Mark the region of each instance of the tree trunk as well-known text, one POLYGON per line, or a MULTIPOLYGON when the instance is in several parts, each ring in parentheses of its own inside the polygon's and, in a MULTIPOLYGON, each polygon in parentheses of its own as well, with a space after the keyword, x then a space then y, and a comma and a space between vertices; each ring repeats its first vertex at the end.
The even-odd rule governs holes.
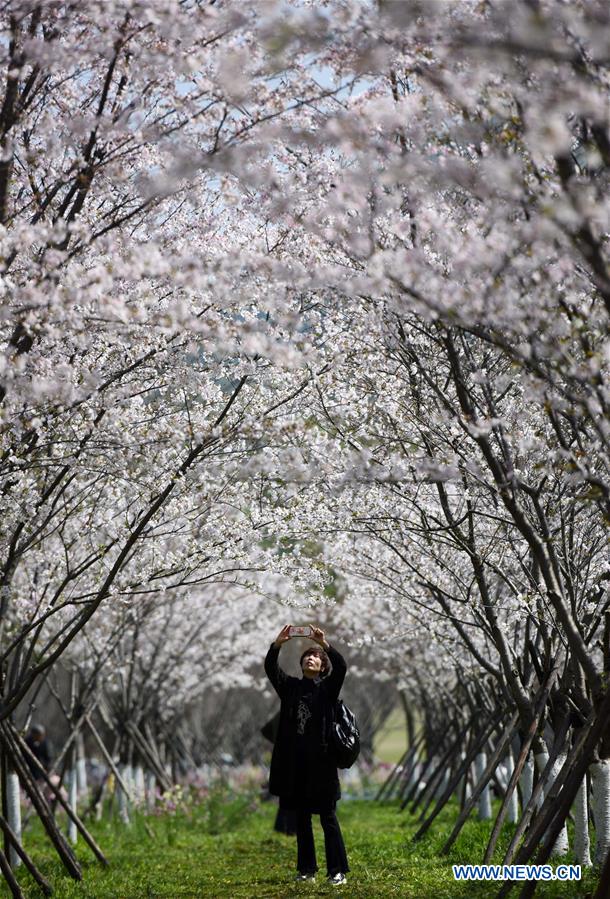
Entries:
MULTIPOLYGON (((519 807, 517 790, 513 789, 507 804, 507 818, 510 823, 517 823, 519 815, 519 807)), ((512 750, 509 750, 506 765, 507 765, 506 772, 507 776, 506 785, 506 789, 508 789, 515 767, 514 756, 512 750)))
MULTIPOLYGON (((120 819, 126 824, 130 824, 129 807, 129 796, 118 781, 116 787, 118 799, 119 815, 120 819)), ((125 763, 121 768, 121 776, 127 790, 132 794, 132 785, 131 766, 125 763)))
POLYGON ((79 731, 76 740, 76 754, 77 762, 76 761, 78 793, 82 798, 88 794, 88 783, 85 751, 83 734, 79 731))
POLYGON ((137 764, 134 769, 134 776, 133 793, 137 804, 139 805, 143 803, 145 798, 145 779, 143 767, 141 764, 137 764))
POLYGON ((107 776, 99 789, 99 794, 96 801, 95 806, 95 821, 101 821, 103 815, 104 801, 107 791, 107 776))
MULTIPOLYGON (((12 767, 8 766, 6 776, 7 806, 7 821, 16 838, 21 842, 22 838, 21 805, 20 784, 18 775, 12 767)), ((12 844, 9 848, 8 855, 11 867, 15 868, 21 865, 21 859, 12 844)))
MULTIPOLYGON (((492 814, 491 793, 489 784, 486 784, 482 791, 478 801, 478 816, 480 820, 491 820, 492 814)), ((477 783, 483 777, 487 764, 487 753, 483 751, 477 754, 475 761, 475 770, 477 783)))
MULTIPOLYGON (((566 759, 566 755, 563 752, 558 755, 553 764, 546 783, 543 785, 543 789, 538 800, 538 808, 541 808, 543 803, 566 759)), ((553 855, 564 855, 568 852, 569 846, 567 827, 564 823, 553 848, 553 855)), ((545 749, 535 755, 535 759, 539 774, 541 776, 549 760, 549 752, 545 749)))
POLYGON ((592 790, 592 804, 596 835, 594 859, 595 865, 603 865, 610 845, 610 759, 602 759, 593 763, 590 767, 592 790))
POLYGON ((590 846, 590 842, 588 826, 588 801, 587 778, 584 777, 575 798, 574 807, 574 854, 579 864, 583 867, 591 867, 590 846))
POLYGON ((400 690, 399 695, 400 701, 402 706, 405 719, 407 746, 408 749, 415 743, 415 723, 413 713, 406 695, 405 690, 400 690))
POLYGON ((148 771, 146 777, 146 804, 149 812, 154 809, 156 801, 156 778, 153 772, 148 771))
POLYGON ((471 798, 472 794, 472 783, 474 779, 473 774, 473 767, 475 766, 470 766, 465 774, 464 797, 465 801, 467 801, 471 798))
POLYGON ((525 808, 530 800, 533 791, 534 783, 534 760, 531 753, 526 760, 519 782, 521 793, 521 803, 523 808, 525 808))
MULTIPOLYGON (((72 764, 68 772, 67 784, 68 790, 68 803, 75 813, 77 813, 78 799, 78 776, 76 763, 75 752, 71 750, 72 760, 72 764)), ((73 845, 76 845, 78 838, 78 831, 75 822, 69 817, 68 824, 68 838, 73 845)))

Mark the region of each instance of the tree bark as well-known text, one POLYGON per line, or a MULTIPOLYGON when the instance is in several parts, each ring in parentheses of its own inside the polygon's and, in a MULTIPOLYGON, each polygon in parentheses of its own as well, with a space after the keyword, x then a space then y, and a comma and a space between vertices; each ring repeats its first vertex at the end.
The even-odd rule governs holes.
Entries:
POLYGON ((528 754, 524 764, 522 772, 519 780, 519 784, 521 792, 521 802, 524 809, 529 804, 534 788, 534 759, 532 754, 528 754))
POLYGON ((81 797, 86 797, 88 790, 88 783, 86 761, 84 741, 83 735, 80 729, 76 739, 76 759, 78 795, 81 797))
MULTIPOLYGON (((487 780, 484 787, 481 789, 478 801, 478 816, 479 820, 490 820, 492 816, 491 791, 489 785, 489 780, 487 780)), ((486 751, 482 751, 476 755, 474 766, 475 768, 475 788, 479 781, 483 779, 488 761, 486 751)))
POLYGON ((592 790, 592 804, 595 827, 595 844, 594 861, 595 865, 603 865, 610 845, 610 759, 604 759, 594 762, 590 767, 592 790))
POLYGON ((590 846, 590 841, 588 825, 588 798, 587 779, 585 775, 581 783, 575 798, 574 809, 574 854, 579 864, 583 867, 591 867, 590 846))
MULTIPOLYGON (((560 752, 552 763, 547 777, 544 779, 543 788, 538 797, 538 808, 541 808, 547 795, 551 790, 560 770, 565 762, 566 756, 564 752, 560 752)), ((561 830, 553 848, 553 854, 558 855, 564 855, 568 852, 569 846, 567 827, 565 824, 561 830)), ((548 751, 544 750, 535 756, 536 763, 540 778, 542 778, 549 762, 549 756, 548 751)))
MULTIPOLYGON (((9 827, 15 835, 18 841, 21 842, 22 838, 21 803, 21 794, 19 778, 15 770, 9 764, 7 767, 6 784, 7 792, 7 819, 9 827)), ((14 845, 10 845, 8 855, 10 864, 13 869, 17 867, 21 864, 21 858, 15 849, 14 845)))
POLYGON ((146 806, 148 811, 152 812, 154 809, 156 801, 156 778, 154 773, 149 771, 146 776, 146 806))
POLYGON ((511 823, 517 823, 519 815, 518 790, 511 787, 515 766, 513 751, 510 748, 507 758, 507 772, 508 780, 506 788, 507 819, 511 823))
MULTIPOLYGON (((75 812, 77 811, 78 797, 78 774, 76 764, 76 754, 73 750, 71 753, 72 759, 72 764, 68 771, 68 803, 75 812)), ((68 838, 73 845, 77 845, 78 835, 76 825, 73 819, 69 817, 68 826, 68 838)))

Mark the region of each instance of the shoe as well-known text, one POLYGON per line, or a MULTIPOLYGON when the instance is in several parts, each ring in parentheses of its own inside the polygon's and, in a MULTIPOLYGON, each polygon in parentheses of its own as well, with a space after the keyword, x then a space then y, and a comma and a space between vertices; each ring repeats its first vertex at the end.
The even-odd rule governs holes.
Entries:
POLYGON ((343 885, 347 883, 347 879, 344 873, 340 872, 336 874, 327 878, 328 882, 334 885, 343 885))
POLYGON ((298 873, 295 878, 295 881, 301 882, 302 881, 315 881, 315 874, 311 873, 298 873))

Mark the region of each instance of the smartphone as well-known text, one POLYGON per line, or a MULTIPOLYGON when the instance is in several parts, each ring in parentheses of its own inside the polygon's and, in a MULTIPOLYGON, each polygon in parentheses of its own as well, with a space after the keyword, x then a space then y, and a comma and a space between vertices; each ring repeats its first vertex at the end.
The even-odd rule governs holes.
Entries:
POLYGON ((312 632, 312 628, 309 626, 291 626, 289 629, 289 637, 307 637, 311 636, 312 632))

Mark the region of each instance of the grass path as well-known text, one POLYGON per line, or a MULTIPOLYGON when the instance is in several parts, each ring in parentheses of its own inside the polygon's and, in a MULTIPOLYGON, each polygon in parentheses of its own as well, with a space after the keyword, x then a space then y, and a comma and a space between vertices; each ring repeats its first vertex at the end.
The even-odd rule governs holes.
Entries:
MULTIPOLYGON (((78 848, 84 875, 82 883, 71 882, 54 859, 42 836, 28 830, 25 843, 47 877, 53 882, 57 899, 197 899, 285 899, 297 897, 341 895, 348 899, 390 899, 395 896, 410 899, 452 899, 456 897, 495 897, 497 884, 455 883, 450 864, 458 862, 480 862, 490 825, 473 820, 469 822, 449 858, 441 857, 437 853, 455 818, 455 809, 447 809, 430 836, 415 845, 410 840, 417 823, 393 806, 378 805, 372 802, 352 801, 339 803, 339 816, 343 829, 351 867, 347 887, 334 887, 325 883, 323 841, 319 823, 315 832, 320 870, 316 884, 294 884, 295 839, 273 833, 272 827, 275 810, 271 804, 261 805, 254 813, 244 817, 233 831, 216 835, 205 833, 197 819, 162 817, 145 819, 154 832, 154 840, 147 834, 141 819, 127 828, 117 823, 99 822, 92 829, 111 862, 110 868, 102 870, 82 843, 78 848)), ((542 897, 584 897, 594 884, 591 874, 583 883, 541 884, 536 894, 542 897)), ((18 875, 28 899, 41 895, 23 870, 18 875)))

